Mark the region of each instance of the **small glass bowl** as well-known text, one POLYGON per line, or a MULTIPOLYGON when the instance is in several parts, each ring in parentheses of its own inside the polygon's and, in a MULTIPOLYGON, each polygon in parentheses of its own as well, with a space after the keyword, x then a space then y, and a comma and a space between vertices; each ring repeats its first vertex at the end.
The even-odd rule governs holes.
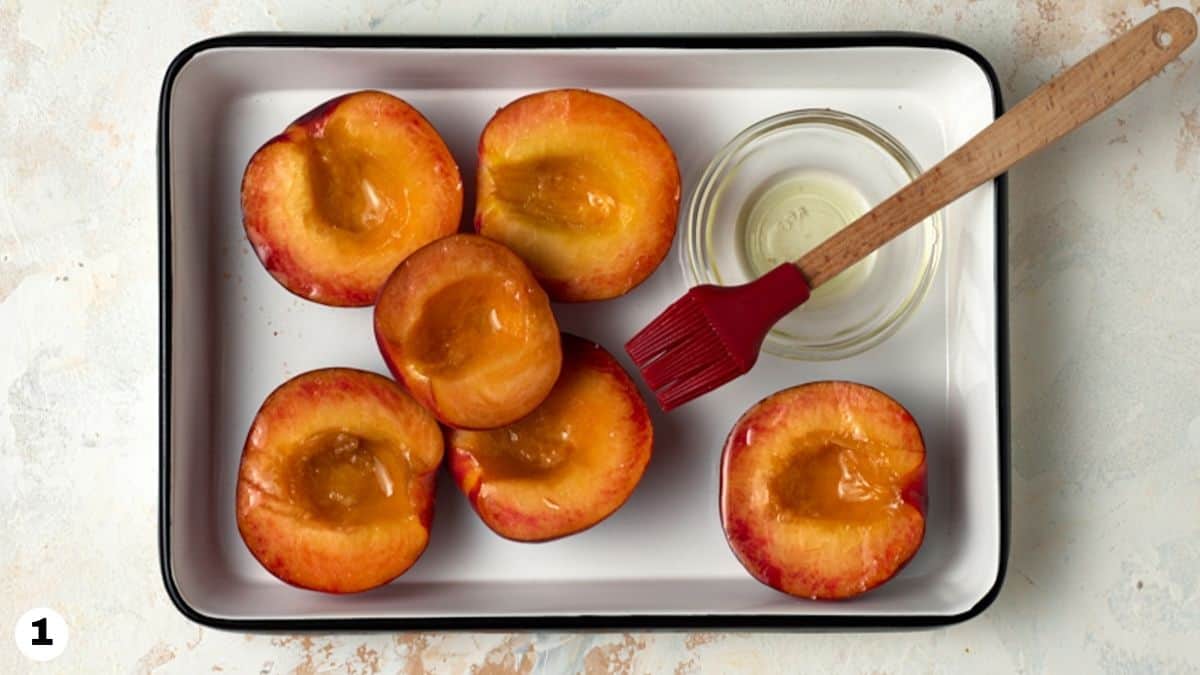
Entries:
MULTIPOLYGON (((792 176, 813 172, 850 186, 861 195, 863 208, 872 208, 920 175, 921 169, 909 151, 884 130, 856 116, 828 109, 805 109, 775 115, 746 128, 718 152, 703 173, 689 203, 682 255, 685 274, 691 284, 737 285, 748 282, 766 270, 753 270, 744 244, 746 215, 767 190, 792 176)), ((776 324, 764 343, 764 351, 785 358, 814 361, 842 359, 862 352, 891 337, 927 295, 940 257, 942 218, 940 211, 893 240, 865 260, 856 287, 843 287, 837 297, 822 296, 819 291, 806 303, 776 324)))

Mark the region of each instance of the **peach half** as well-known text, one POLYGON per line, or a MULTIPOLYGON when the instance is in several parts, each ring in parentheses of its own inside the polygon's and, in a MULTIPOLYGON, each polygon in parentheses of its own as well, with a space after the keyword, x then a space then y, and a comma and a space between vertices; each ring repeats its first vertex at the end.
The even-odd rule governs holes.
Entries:
POLYGON ((379 91, 361 91, 332 99, 294 121, 283 132, 263 145, 251 158, 242 180, 241 197, 244 227, 255 252, 269 273, 293 294, 330 306, 366 306, 373 303, 382 284, 400 261, 425 243, 457 231, 462 213, 462 183, 458 167, 439 134, 416 109, 400 99, 379 91))
POLYGON ((289 380, 269 395, 254 419, 243 450, 236 491, 236 519, 241 536, 255 558, 273 575, 294 586, 332 593, 353 593, 382 585, 404 573, 426 549, 433 513, 435 472, 443 457, 444 440, 436 421, 395 383, 377 374, 345 368, 332 368, 308 372, 289 380))
POLYGON ((510 425, 489 431, 451 431, 448 437, 449 467, 455 481, 486 525, 501 536, 518 541, 544 541, 579 532, 607 518, 625 502, 639 482, 651 455, 653 434, 648 411, 631 378, 605 349, 584 339, 563 334, 563 371, 550 395, 532 414, 510 425))
POLYGON ((559 375, 562 359, 558 328, 547 297, 521 259, 503 245, 477 235, 460 234, 432 242, 405 260, 385 284, 375 309, 374 323, 377 342, 390 371, 405 384, 414 397, 442 422, 453 427, 476 429, 500 427, 529 414, 546 398, 559 375))
POLYGON ((751 575, 763 583, 793 596, 815 599, 843 599, 868 591, 893 577, 914 556, 923 539, 925 525, 926 479, 925 449, 920 431, 912 416, 899 403, 872 387, 846 382, 818 382, 785 389, 756 404, 739 419, 728 438, 723 453, 720 498, 722 524, 732 550, 751 575))
POLYGON ((681 181, 675 156, 664 136, 651 122, 625 103, 601 94, 577 89, 562 89, 527 95, 500 109, 486 125, 479 143, 478 190, 475 223, 478 233, 505 243, 525 260, 553 299, 563 301, 599 300, 622 295, 649 277, 666 255, 675 234, 681 181))

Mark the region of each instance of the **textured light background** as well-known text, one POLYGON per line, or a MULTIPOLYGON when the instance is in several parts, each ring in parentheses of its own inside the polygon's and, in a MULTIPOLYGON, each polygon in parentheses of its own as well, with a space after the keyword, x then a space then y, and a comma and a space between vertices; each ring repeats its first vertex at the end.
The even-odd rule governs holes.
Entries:
POLYGON ((582 1, 208 2, 0 0, 0 537, 0 672, 497 673, 520 672, 722 673, 737 672, 1194 672, 1200 669, 1200 92, 1200 45, 1112 112, 1011 174, 1011 255, 1014 529, 1008 582, 994 607, 975 621, 945 630, 903 634, 462 634, 247 636, 200 629, 175 612, 161 588, 155 542, 157 296, 154 144, 158 87, 167 61, 186 44, 214 34, 245 30, 417 32, 574 32, 834 30, 907 29, 942 33, 980 49, 997 66, 1009 103, 1154 9, 1156 0, 1010 0, 582 1), (25 663, 11 641, 12 621, 39 604, 58 608, 74 631, 66 654, 51 664, 25 663))

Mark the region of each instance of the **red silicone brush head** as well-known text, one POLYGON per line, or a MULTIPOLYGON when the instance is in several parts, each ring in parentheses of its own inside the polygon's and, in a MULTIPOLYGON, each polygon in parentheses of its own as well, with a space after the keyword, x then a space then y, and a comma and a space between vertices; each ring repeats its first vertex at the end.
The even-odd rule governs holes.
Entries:
POLYGON ((664 410, 670 410, 714 389, 748 371, 756 361, 764 339, 774 323, 809 298, 809 285, 797 267, 790 264, 783 264, 751 283, 729 287, 705 285, 692 288, 637 334, 626 345, 626 349, 664 410))

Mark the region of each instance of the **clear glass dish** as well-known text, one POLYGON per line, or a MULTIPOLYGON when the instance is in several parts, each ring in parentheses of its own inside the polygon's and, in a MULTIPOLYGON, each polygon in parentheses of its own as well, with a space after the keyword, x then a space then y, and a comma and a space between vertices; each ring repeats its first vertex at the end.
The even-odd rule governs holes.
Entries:
MULTIPOLYGON (((691 284, 737 285, 755 279, 778 262, 796 257, 828 235, 822 228, 800 233, 812 212, 844 226, 922 173, 911 153, 886 131, 856 116, 828 109, 807 109, 783 113, 760 121, 740 133, 716 154, 699 180, 688 207, 682 252, 685 275, 691 284)), ((941 249, 942 213, 938 211, 814 293, 810 300, 780 321, 765 339, 765 352, 797 360, 835 360, 863 352, 894 334, 926 296, 936 271, 941 249)))

